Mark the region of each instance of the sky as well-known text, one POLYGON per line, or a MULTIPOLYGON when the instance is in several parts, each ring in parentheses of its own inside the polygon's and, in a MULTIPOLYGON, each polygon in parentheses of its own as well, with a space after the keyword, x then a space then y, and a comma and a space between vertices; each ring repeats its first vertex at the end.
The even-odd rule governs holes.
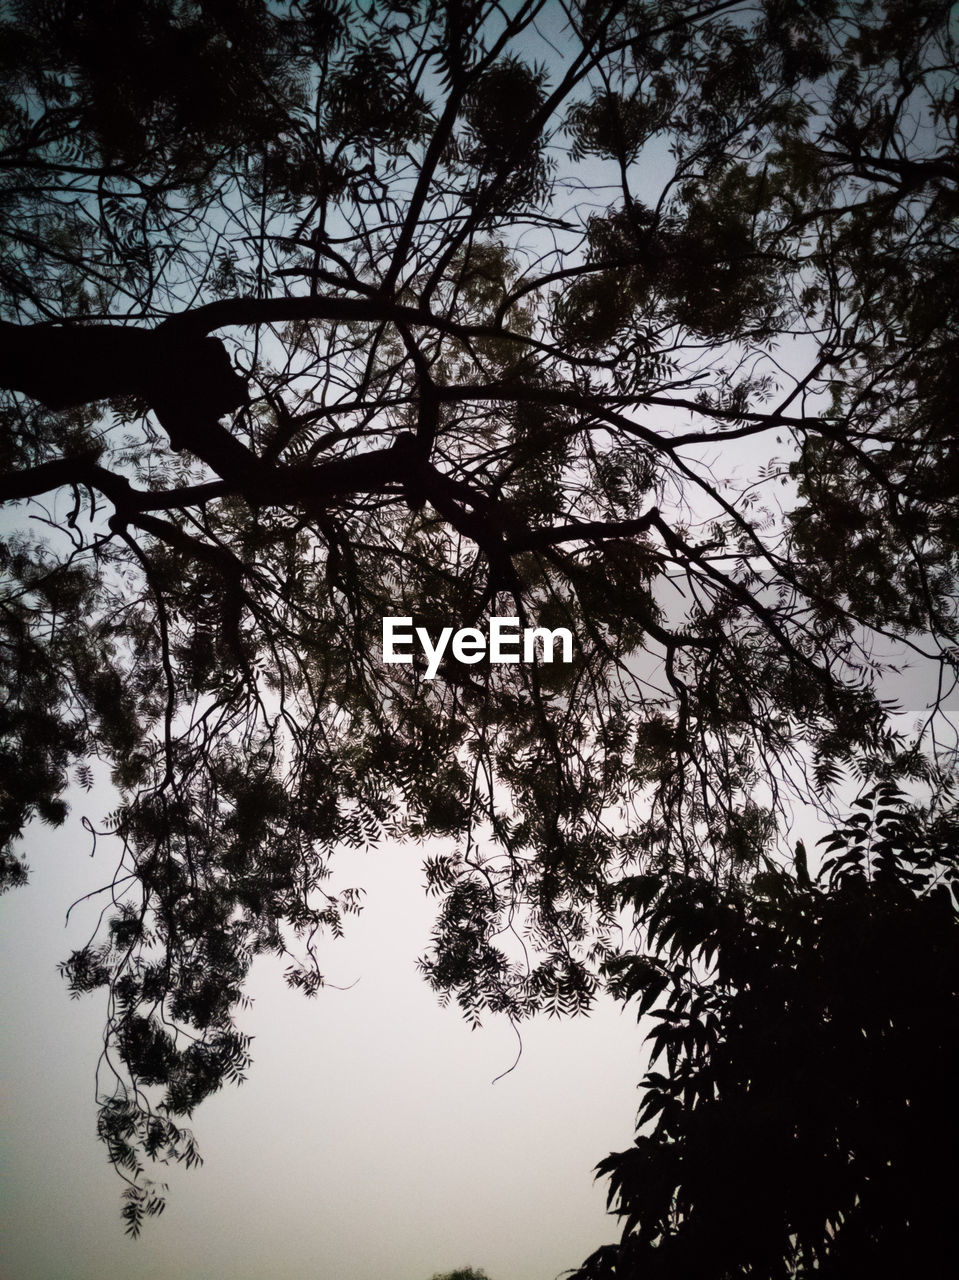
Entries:
POLYGON ((249 1079, 203 1102, 192 1122, 206 1164, 199 1170, 162 1170, 171 1187, 164 1216, 148 1221, 138 1242, 123 1236, 119 1197, 122 1187, 95 1136, 94 1070, 100 1047, 103 1009, 97 994, 72 1001, 55 968, 94 928, 98 907, 83 903, 64 926, 65 907, 109 877, 108 845, 101 842, 94 859, 79 816, 102 817, 104 797, 80 796, 65 828, 33 828, 27 838, 32 882, 0 899, 0 986, 3 1178, 0 1272, 12 1280, 261 1280, 344 1280, 421 1280, 466 1264, 484 1268, 492 1280, 544 1280, 580 1263, 593 1249, 617 1238, 616 1222, 605 1214, 605 1184, 592 1182, 595 1163, 631 1142, 642 1066, 641 1038, 633 1013, 606 1002, 587 1021, 537 1021, 522 1028, 523 1054, 512 1072, 493 1083, 517 1058, 517 1036, 503 1018, 472 1032, 454 1007, 443 1010, 414 968, 428 938, 433 906, 422 890, 421 848, 393 846, 342 857, 339 884, 363 884, 369 893, 363 915, 350 921, 347 939, 325 945, 326 977, 346 990, 326 989, 313 1001, 285 988, 279 962, 261 961, 249 986, 255 1004, 241 1025, 255 1036, 249 1079))

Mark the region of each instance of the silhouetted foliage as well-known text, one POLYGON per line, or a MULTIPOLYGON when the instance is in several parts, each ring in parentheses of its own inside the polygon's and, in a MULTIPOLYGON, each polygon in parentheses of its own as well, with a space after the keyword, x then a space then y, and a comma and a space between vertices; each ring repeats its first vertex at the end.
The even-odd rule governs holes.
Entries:
POLYGON ((0 544, 3 882, 24 879, 13 845, 29 820, 64 821, 67 787, 110 775, 120 799, 96 833, 119 844, 102 930, 64 965, 73 991, 108 993, 100 1132, 128 1187, 129 1228, 163 1204, 145 1177, 145 1158, 198 1159, 182 1117, 249 1064, 248 1044, 234 1022, 251 962, 262 952, 288 957, 288 982, 312 995, 321 987, 320 938, 339 933, 361 894, 334 884, 336 848, 393 836, 441 841, 424 865, 440 907, 423 974, 468 1016, 584 1011, 621 950, 622 879, 748 887, 782 839, 795 803, 832 818, 844 786, 889 777, 943 792, 956 744, 944 710, 957 670, 956 561, 956 100, 948 4, 627 0, 405 3, 23 0, 5 7, 0 39, 0 467, 10 531, 0 544), (572 663, 443 660, 437 673, 381 660, 381 619, 485 628, 491 615, 575 633, 572 663), (909 658, 933 673, 918 729, 907 732, 883 693, 882 673, 909 658))
POLYGON ((598 1166, 610 1180, 610 1206, 625 1220, 622 1244, 599 1249, 575 1275, 581 1280, 628 1276, 721 1278, 734 1277, 947 1277, 954 1270, 953 1196, 959 1171, 959 1126, 949 1100, 959 1061, 959 830, 954 813, 927 821, 887 782, 863 795, 849 824, 824 840, 826 858, 812 883, 800 844, 795 869, 766 868, 745 883, 724 885, 698 875, 635 878, 620 885, 644 939, 644 951, 613 963, 615 989, 656 1018, 635 1145, 598 1166))

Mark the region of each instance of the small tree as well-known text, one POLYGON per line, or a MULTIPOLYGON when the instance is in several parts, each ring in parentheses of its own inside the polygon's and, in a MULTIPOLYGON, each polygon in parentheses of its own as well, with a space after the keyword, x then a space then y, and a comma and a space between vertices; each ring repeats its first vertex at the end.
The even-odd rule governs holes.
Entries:
POLYGON ((948 1277, 954 1265, 952 1200, 959 1169, 959 1126, 949 1100, 959 1061, 959 832, 954 815, 927 825, 890 784, 880 784, 858 800, 855 818, 824 841, 826 856, 816 882, 810 880, 800 844, 795 869, 767 869, 741 885, 722 886, 699 875, 634 879, 621 885, 645 940, 644 952, 615 961, 614 986, 656 1019, 635 1145, 598 1165, 610 1181, 609 1204, 624 1221, 622 1242, 597 1251, 575 1275, 581 1280, 629 1276, 723 1280, 733 1277, 948 1277))

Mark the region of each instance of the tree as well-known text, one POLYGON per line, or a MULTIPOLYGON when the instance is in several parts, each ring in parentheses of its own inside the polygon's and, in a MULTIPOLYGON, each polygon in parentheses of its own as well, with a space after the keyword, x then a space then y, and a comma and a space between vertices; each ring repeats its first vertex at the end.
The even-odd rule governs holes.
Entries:
POLYGON ((949 1276, 953 1269, 952 1200, 959 1146, 950 1095, 959 1056, 959 936, 955 815, 928 824, 890 783, 881 783, 858 800, 852 821, 824 841, 828 853, 816 882, 810 879, 801 845, 795 868, 762 870, 748 885, 720 886, 703 876, 637 877, 620 887, 636 914, 648 951, 620 959, 614 967, 618 991, 647 1010, 662 996, 634 1147, 603 1160, 598 1169, 610 1177, 610 1203, 624 1220, 622 1243, 597 1250, 576 1275, 583 1280, 614 1276, 677 1277, 949 1276), (666 1073, 652 1069, 665 1054, 666 1073))
POLYGON ((21 519, 3 545, 3 869, 10 884, 26 874, 12 847, 29 819, 63 822, 69 779, 89 786, 100 761, 121 793, 103 828, 122 848, 103 935, 64 964, 73 992, 108 991, 107 1063, 116 1082, 101 1098, 101 1134, 128 1186, 128 1226, 160 1206, 142 1157, 198 1158, 181 1118, 249 1063, 233 1018, 252 958, 266 950, 289 956, 288 980, 311 995, 323 984, 317 940, 360 904, 324 888, 337 845, 373 842, 385 832, 449 842, 425 867, 441 906, 423 973, 468 1016, 585 1010, 619 945, 618 882, 625 874, 701 874, 726 885, 772 854, 798 801, 830 814, 845 780, 889 775, 941 789, 950 764, 945 709, 956 667, 955 389, 956 113, 947 4, 918 4, 581 2, 224 4, 165 0, 135 6, 26 1, 10 7, 3 31, 0 215, 8 246, 0 263, 1 496, 21 519), (432 636, 449 624, 487 629, 491 616, 575 635, 574 661, 502 663, 446 654, 437 669, 383 661, 382 618, 409 617, 432 636), (881 696, 882 666, 911 658, 933 668, 935 688, 921 733, 903 734, 881 696), (719 474, 733 457, 749 461, 748 476, 719 474))
POLYGON ((490 1280, 482 1268, 476 1269, 471 1266, 459 1268, 447 1273, 435 1273, 432 1280, 490 1280))

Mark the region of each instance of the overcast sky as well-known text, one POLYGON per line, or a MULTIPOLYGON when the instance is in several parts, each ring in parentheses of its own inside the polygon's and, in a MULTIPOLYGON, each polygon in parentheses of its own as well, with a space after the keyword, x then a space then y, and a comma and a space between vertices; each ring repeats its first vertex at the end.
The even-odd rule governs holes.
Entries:
POLYGON ((85 797, 61 831, 35 830, 30 837, 31 884, 0 899, 4 1190, 0 1219, 4 1275, 14 1280, 256 1280, 267 1276, 282 1280, 427 1280, 435 1272, 467 1264, 485 1268, 492 1280, 543 1280, 580 1263, 592 1249, 616 1237, 615 1221, 604 1214, 605 1184, 592 1184, 592 1168, 608 1151, 630 1145, 641 1069, 640 1038, 633 1016, 606 1004, 587 1022, 536 1022, 523 1029, 524 1055, 512 1074, 492 1083, 516 1058, 517 1038, 503 1019, 472 1033, 454 1008, 442 1010, 413 967, 428 937, 433 907, 422 892, 421 849, 393 847, 341 859, 338 882, 368 887, 368 905, 344 941, 327 944, 327 979, 353 989, 324 991, 312 1002, 284 987, 279 964, 265 961, 254 975, 255 1006, 243 1023, 256 1037, 250 1080, 206 1101, 192 1122, 206 1162, 200 1171, 171 1170, 168 1209, 136 1243, 123 1237, 118 1182, 95 1135, 93 1073, 100 1046, 103 1009, 98 994, 71 1002, 55 965, 88 938, 98 910, 88 903, 63 924, 69 901, 110 877, 107 842, 92 861, 79 813, 102 817, 103 798, 85 797))

